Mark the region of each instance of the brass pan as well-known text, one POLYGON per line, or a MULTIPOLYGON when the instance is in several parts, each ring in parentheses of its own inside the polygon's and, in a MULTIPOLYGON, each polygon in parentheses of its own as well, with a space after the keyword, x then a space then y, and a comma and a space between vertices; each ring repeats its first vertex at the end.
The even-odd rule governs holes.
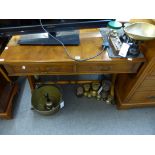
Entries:
POLYGON ((125 27, 124 30, 127 35, 131 38, 135 40, 150 40, 155 39, 155 25, 149 23, 141 22, 138 22, 131 24, 125 27))

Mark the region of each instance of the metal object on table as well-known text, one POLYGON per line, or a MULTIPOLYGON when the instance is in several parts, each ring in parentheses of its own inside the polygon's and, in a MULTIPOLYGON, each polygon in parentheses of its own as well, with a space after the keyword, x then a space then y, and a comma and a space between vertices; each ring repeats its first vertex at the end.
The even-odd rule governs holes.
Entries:
POLYGON ((31 102, 34 110, 41 114, 46 115, 50 115, 55 113, 59 111, 60 107, 60 104, 62 100, 62 95, 58 88, 53 86, 44 86, 42 87, 41 87, 37 89, 35 89, 32 93, 32 95, 31 102), (50 101, 47 101, 47 93, 49 99, 52 104, 52 106, 47 103, 50 101))
POLYGON ((110 46, 111 44, 113 51, 116 53, 114 54, 118 54, 121 48, 122 44, 122 43, 117 32, 115 31, 111 31, 109 34, 109 38, 110 46))
POLYGON ((135 22, 137 23, 130 24, 130 25, 125 27, 124 30, 127 35, 131 38, 135 40, 150 40, 155 39, 155 25, 149 23, 141 22, 135 22))

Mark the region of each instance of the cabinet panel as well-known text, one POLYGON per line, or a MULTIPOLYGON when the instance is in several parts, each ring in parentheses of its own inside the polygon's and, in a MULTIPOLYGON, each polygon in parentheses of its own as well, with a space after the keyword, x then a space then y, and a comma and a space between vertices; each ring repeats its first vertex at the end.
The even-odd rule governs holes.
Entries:
POLYGON ((135 103, 142 102, 144 103, 147 102, 145 103, 150 102, 155 102, 155 91, 145 91, 143 92, 135 92, 135 94, 134 94, 129 102, 132 103, 132 102, 135 103))
POLYGON ((138 91, 148 91, 155 90, 155 80, 153 79, 148 79, 148 78, 144 80, 141 84, 137 90, 138 91))
POLYGON ((104 63, 106 62, 102 63, 90 63, 86 62, 88 63, 79 63, 78 62, 77 67, 76 69, 78 73, 88 73, 86 72, 91 73, 112 73, 110 74, 117 73, 135 73, 137 70, 140 64, 141 63, 104 63))

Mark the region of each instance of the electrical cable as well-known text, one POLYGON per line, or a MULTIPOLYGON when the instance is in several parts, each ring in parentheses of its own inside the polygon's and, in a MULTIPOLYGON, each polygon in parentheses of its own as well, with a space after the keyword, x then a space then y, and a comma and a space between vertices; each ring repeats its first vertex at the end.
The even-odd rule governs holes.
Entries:
POLYGON ((49 32, 45 29, 42 23, 41 19, 39 20, 40 22, 40 24, 43 30, 47 33, 48 33, 49 37, 50 36, 55 40, 60 43, 63 47, 65 52, 69 58, 75 61, 76 61, 80 62, 89 60, 95 58, 103 53, 104 49, 96 54, 95 56, 90 57, 83 59, 75 59, 72 55, 71 57, 70 53, 62 41, 61 41, 55 37, 49 32))

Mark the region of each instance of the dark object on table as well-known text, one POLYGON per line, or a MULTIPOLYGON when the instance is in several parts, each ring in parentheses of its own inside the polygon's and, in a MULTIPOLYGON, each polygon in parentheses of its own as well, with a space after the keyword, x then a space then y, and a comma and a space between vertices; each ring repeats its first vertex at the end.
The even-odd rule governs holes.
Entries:
POLYGON ((54 36, 57 40, 60 40, 65 45, 78 45, 80 44, 79 33, 78 29, 93 28, 106 27, 108 22, 113 20, 115 19, 45 19, 41 20, 37 19, 0 19, 0 34, 3 35, 7 36, 18 35, 23 35, 23 37, 17 42, 21 45, 61 45, 60 41, 56 41, 53 37, 50 36, 54 36), (45 31, 49 31, 48 35, 44 35, 45 31))
POLYGON ((132 43, 134 44, 130 45, 130 48, 128 50, 128 55, 132 57, 137 57, 139 54, 140 53, 139 48, 139 43, 132 43))
POLYGON ((137 40, 132 39, 125 34, 121 36, 120 35, 120 40, 124 43, 128 43, 130 46, 128 50, 127 56, 128 55, 130 57, 134 57, 132 58, 139 56, 140 52, 139 47, 140 41, 135 41, 137 40))
POLYGON ((125 34, 123 29, 122 28, 118 30, 117 31, 117 36, 116 38, 112 37, 111 38, 109 33, 113 32, 114 31, 109 31, 109 29, 107 28, 101 28, 100 31, 104 41, 102 46, 104 47, 104 44, 108 42, 109 42, 109 44, 106 49, 110 58, 120 58, 123 56, 118 55, 121 47, 121 43, 126 43, 130 45, 130 47, 127 53, 126 58, 127 58, 144 57, 142 53, 141 53, 139 49, 139 44, 142 43, 131 38, 125 34))
POLYGON ((121 50, 122 44, 122 43, 117 32, 115 31, 111 31, 109 34, 109 41, 114 53, 118 55, 120 50, 121 50))

